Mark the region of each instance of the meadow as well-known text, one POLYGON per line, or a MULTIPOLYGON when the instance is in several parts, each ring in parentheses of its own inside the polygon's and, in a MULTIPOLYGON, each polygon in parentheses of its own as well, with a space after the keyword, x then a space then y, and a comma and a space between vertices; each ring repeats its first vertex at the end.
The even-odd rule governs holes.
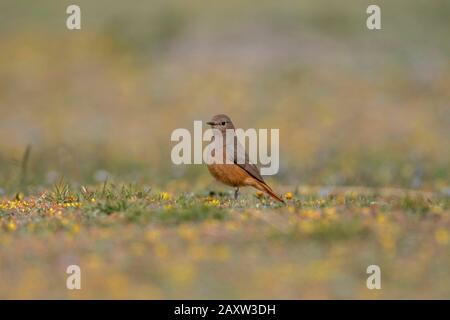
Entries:
POLYGON ((450 298, 450 64, 449 1, 379 1, 382 9, 382 31, 369 31, 365 26, 367 1, 243 1, 231 0, 226 2, 180 1, 135 1, 133 5, 115 1, 78 1, 82 11, 82 30, 69 32, 65 27, 66 1, 5 1, 0 2, 0 273, 0 298, 307 298, 450 298), (232 190, 213 181, 204 165, 172 165, 170 133, 176 128, 192 128, 194 120, 208 121, 216 113, 228 113, 239 128, 280 128, 280 172, 266 180, 288 202, 285 207, 248 188, 237 201, 232 199, 232 190), (66 267, 72 264, 81 266, 82 290, 66 289, 66 267), (382 290, 368 290, 366 268, 373 264, 381 267, 382 290))
POLYGON ((3 279, 0 296, 7 298, 114 298, 158 299, 173 298, 213 299, 238 298, 246 299, 377 298, 448 298, 450 294, 448 283, 450 257, 449 253, 450 199, 444 196, 392 189, 324 188, 320 189, 304 187, 285 194, 287 206, 272 203, 259 194, 236 201, 227 194, 212 194, 206 195, 190 193, 175 195, 166 192, 156 193, 138 186, 109 184, 73 193, 67 186, 59 186, 52 191, 36 197, 4 201, 0 205, 2 231, 0 241, 2 248, 0 254, 3 279), (73 264, 81 266, 81 290, 69 290, 65 287, 67 275, 64 269, 73 264), (382 272, 382 286, 380 290, 369 290, 366 285, 368 265, 379 265, 382 272))

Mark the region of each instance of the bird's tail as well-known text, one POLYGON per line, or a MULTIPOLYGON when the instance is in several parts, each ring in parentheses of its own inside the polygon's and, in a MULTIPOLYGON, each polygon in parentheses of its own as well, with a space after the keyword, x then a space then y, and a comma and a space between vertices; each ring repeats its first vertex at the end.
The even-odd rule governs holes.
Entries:
POLYGON ((258 185, 260 190, 265 192, 271 196, 271 197, 284 204, 285 204, 285 201, 280 197, 273 192, 273 191, 267 184, 259 182, 258 185))

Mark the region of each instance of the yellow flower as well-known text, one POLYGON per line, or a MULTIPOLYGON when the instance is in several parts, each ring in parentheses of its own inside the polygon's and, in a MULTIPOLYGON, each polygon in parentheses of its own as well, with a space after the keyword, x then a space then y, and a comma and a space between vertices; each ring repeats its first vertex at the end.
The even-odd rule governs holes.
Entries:
POLYGON ((170 198, 170 194, 167 192, 161 192, 160 195, 160 199, 163 200, 169 200, 170 198))
POLYGON ((13 222, 15 221, 10 220, 12 221, 9 221, 7 225, 7 229, 11 231, 15 231, 17 229, 17 225, 13 222))
POLYGON ((294 197, 293 196, 292 192, 289 192, 285 193, 284 197, 288 200, 290 200, 294 197))
POLYGON ((80 229, 80 225, 76 224, 75 224, 71 227, 71 231, 74 235, 75 234, 79 233, 80 229))
POLYGON ((382 214, 378 214, 376 217, 377 222, 381 225, 385 224, 386 222, 386 217, 382 214))
POLYGON ((207 206, 218 206, 220 205, 220 201, 217 199, 208 199, 206 203, 207 206))
POLYGON ((25 195, 21 192, 19 192, 15 195, 15 199, 20 202, 22 199, 23 201, 24 196, 25 195))
POLYGON ((443 213, 444 211, 442 207, 438 206, 432 206, 431 208, 431 212, 434 214, 439 215, 443 213))
POLYGON ((336 208, 334 207, 328 207, 330 208, 325 208, 324 211, 326 217, 332 220, 337 219, 336 208))
POLYGON ((450 239, 448 231, 442 228, 439 228, 435 233, 435 239, 438 244, 444 245, 448 244, 450 239))
POLYGON ((319 210, 307 209, 301 213, 302 218, 303 217, 313 219, 317 219, 321 217, 321 212, 319 210))

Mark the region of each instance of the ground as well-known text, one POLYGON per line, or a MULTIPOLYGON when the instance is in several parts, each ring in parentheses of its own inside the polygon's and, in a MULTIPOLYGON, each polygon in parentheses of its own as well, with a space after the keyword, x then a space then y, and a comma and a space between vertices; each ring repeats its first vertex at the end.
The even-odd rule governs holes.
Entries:
POLYGON ((61 184, 39 194, 23 197, 19 193, 14 200, 4 198, 0 203, 0 270, 2 281, 0 297, 9 298, 275 298, 450 298, 450 258, 449 251, 450 201, 447 195, 396 189, 285 187, 286 206, 274 203, 260 194, 244 193, 238 201, 233 200, 231 194, 213 192, 206 194, 156 192, 137 185, 105 184, 101 186, 74 188, 61 184), (81 290, 67 290, 66 285, 66 267, 72 263, 81 267, 81 290), (366 285, 368 265, 378 265, 381 269, 381 290, 369 290, 366 285))
POLYGON ((275 1, 154 0, 150 1, 80 0, 82 30, 66 30, 67 2, 0 0, 0 298, 450 298, 449 212, 450 182, 450 1, 397 0, 380 2, 382 30, 367 30, 367 8, 373 1, 281 0, 275 1), (193 121, 209 121, 214 114, 228 114, 237 128, 279 129, 279 172, 265 178, 274 190, 288 198, 286 207, 244 189, 238 202, 232 200, 231 188, 214 183, 205 165, 175 165, 171 158, 173 130, 186 129, 193 134, 193 121), (81 268, 81 291, 66 289, 67 267, 73 264, 81 268), (381 290, 369 290, 366 285, 368 265, 381 267, 381 290))

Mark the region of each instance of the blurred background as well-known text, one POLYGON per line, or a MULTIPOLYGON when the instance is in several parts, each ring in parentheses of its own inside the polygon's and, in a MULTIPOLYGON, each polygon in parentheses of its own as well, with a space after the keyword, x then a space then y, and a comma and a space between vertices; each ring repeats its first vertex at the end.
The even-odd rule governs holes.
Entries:
POLYGON ((282 184, 394 186, 418 189, 448 190, 450 166, 450 40, 450 2, 446 0, 426 1, 415 0, 383 1, 197 1, 75 1, 81 8, 82 28, 79 32, 66 30, 66 7, 74 1, 45 1, 1 0, 0 6, 0 192, 9 193, 25 185, 29 188, 52 185, 62 178, 75 183, 95 183, 109 178, 180 189, 192 186, 202 188, 212 182, 205 166, 172 166, 170 159, 170 132, 179 127, 191 129, 194 120, 207 120, 216 113, 226 113, 242 128, 280 128, 281 170, 273 179, 282 184), (366 27, 366 7, 375 2, 382 7, 382 31, 369 31, 366 27))

